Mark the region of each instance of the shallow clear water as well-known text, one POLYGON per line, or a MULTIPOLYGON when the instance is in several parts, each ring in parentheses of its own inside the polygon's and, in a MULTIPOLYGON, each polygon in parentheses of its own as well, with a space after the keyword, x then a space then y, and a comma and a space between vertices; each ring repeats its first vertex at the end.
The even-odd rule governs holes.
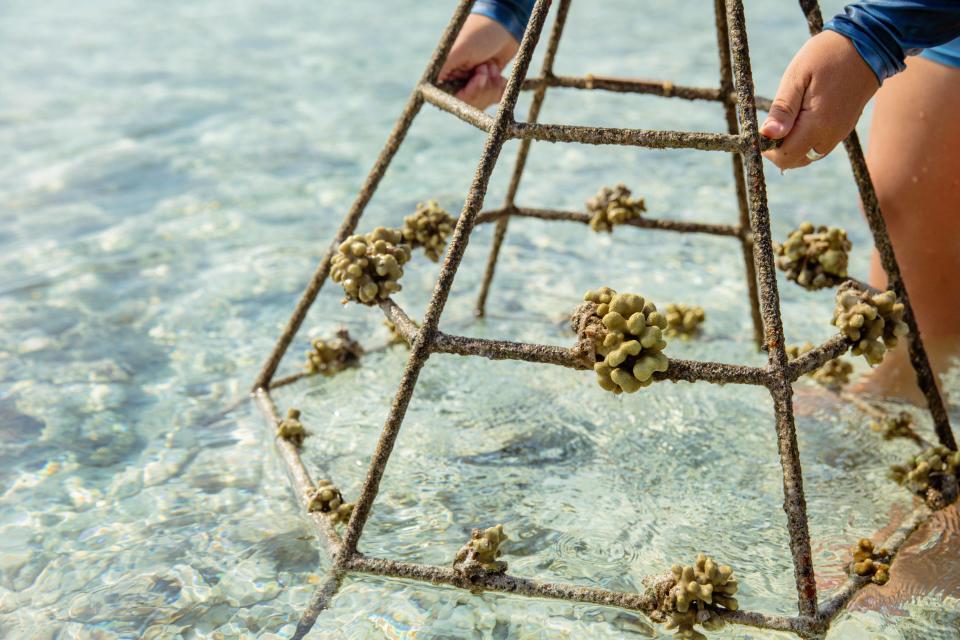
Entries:
MULTIPOLYGON (((264 426, 243 395, 365 174, 448 17, 451 3, 383 3, 50 1, 9 0, 0 9, 0 151, 0 464, 0 638, 288 637, 329 564, 294 502, 264 426)), ((664 384, 625 398, 608 397, 587 374, 523 364, 435 356, 424 371, 361 546, 367 553, 445 565, 474 526, 503 522, 512 538, 506 557, 514 574, 634 590, 642 577, 705 551, 736 567, 745 608, 789 614, 794 609, 771 406, 762 389, 664 384)), ((491 229, 476 232, 448 305, 443 327, 476 335, 570 344, 562 321, 585 290, 604 284, 667 301, 701 302, 710 317, 701 341, 671 344, 671 355, 760 364, 751 346, 740 253, 731 240, 627 231, 587 238, 579 225, 512 222, 485 323, 469 323, 491 229)), ((350 577, 311 633, 314 638, 657 637, 665 632, 641 617, 604 608, 460 592, 371 577, 350 577)), ((883 475, 903 447, 878 441, 855 412, 799 384, 798 422, 818 577, 826 595, 843 579, 838 567, 848 546, 902 514, 910 503, 883 475)), ((534 147, 519 199, 522 204, 576 208, 601 185, 623 180, 646 198, 651 215, 721 222, 736 220, 728 160, 724 154, 538 144, 534 147)), ((636 75, 706 86, 717 82, 711 2, 700 1, 679 16, 674 2, 646 1, 649 17, 623 0, 574 4, 557 72, 636 75)), ((280 406, 298 405, 317 435, 305 446, 308 465, 355 496, 407 354, 398 348, 369 356, 363 368, 278 390, 280 406)), ((834 638, 955 638, 960 613, 955 513, 914 539, 899 588, 867 589, 831 632, 834 638)), ((426 197, 458 210, 483 141, 481 134, 426 106, 362 224, 394 224, 426 197)), ((846 225, 855 244, 853 273, 866 274, 869 241, 844 159, 838 154, 801 173, 767 172, 777 237, 805 218, 846 225)), ((556 91, 547 96, 543 120, 716 131, 724 124, 719 107, 653 98, 556 91)), ((768 95, 806 30, 793 2, 747 5, 758 89, 768 95)), ((307 338, 343 324, 370 346, 387 339, 378 311, 342 306, 333 287, 322 294, 283 371, 295 371, 307 338)), ((783 285, 785 319, 790 342, 829 338, 830 292, 812 295, 783 285)), ((420 259, 408 270, 399 302, 415 316, 425 305, 438 267, 420 259)), ((508 144, 487 201, 500 202, 517 146, 508 144)), ((716 637, 773 638, 779 634, 731 627, 716 637)))

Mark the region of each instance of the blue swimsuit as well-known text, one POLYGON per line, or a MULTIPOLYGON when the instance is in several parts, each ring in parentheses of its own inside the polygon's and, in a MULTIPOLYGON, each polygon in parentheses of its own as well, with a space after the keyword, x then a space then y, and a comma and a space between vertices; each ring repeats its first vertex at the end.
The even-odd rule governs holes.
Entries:
MULTIPOLYGON (((823 28, 847 36, 881 82, 904 69, 906 56, 919 55, 945 65, 960 68, 960 0, 866 0, 850 4, 823 28)), ((477 0, 472 11, 501 23, 519 42, 531 13, 535 0, 477 0)))

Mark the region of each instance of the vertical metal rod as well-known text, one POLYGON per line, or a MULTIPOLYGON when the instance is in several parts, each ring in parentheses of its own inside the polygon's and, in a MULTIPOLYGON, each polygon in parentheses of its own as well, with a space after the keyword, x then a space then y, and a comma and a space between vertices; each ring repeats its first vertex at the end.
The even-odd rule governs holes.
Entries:
MULTIPOLYGON (((948 413, 937 385, 904 282, 899 267, 857 133, 854 129, 844 142, 859 193, 864 213, 890 287, 905 306, 904 319, 911 331, 906 339, 911 362, 916 374, 918 385, 925 397, 929 408, 939 442, 950 449, 957 450, 957 444, 951 427, 948 413)), ((800 0, 800 6, 807 20, 811 36, 822 32, 823 24, 822 14, 817 0, 800 0)))
MULTIPOLYGON (((739 222, 741 230, 740 238, 748 291, 748 299, 754 331, 754 339, 758 348, 763 346, 763 325, 760 309, 757 281, 752 248, 753 236, 748 204, 742 157, 738 154, 731 154, 732 167, 739 212, 739 222)), ((724 0, 715 0, 715 15, 720 68, 720 85, 728 132, 735 135, 740 133, 735 106, 728 98, 734 91, 733 75, 731 67, 728 30, 724 0)))
POLYGON ((740 124, 743 128, 744 144, 743 151, 754 235, 754 257, 758 278, 760 301, 771 374, 770 392, 774 403, 778 446, 783 474, 784 508, 787 518, 788 531, 798 594, 798 606, 801 616, 814 617, 817 611, 817 591, 813 568, 801 466, 792 405, 792 387, 787 374, 787 360, 773 252, 765 181, 762 164, 761 147, 743 6, 741 0, 726 0, 727 18, 740 124))
MULTIPOLYGON (((384 146, 332 242, 318 266, 273 349, 257 376, 253 389, 267 388, 289 346, 297 333, 323 285, 329 273, 333 254, 344 240, 353 233, 364 211, 423 104, 418 85, 410 95, 384 146)), ((460 0, 453 16, 447 26, 422 76, 421 82, 434 82, 475 0, 460 0)))
MULTIPOLYGON (((557 49, 560 41, 570 5, 572 0, 560 0, 542 65, 542 76, 545 80, 534 92, 527 120, 532 123, 537 122, 549 83, 549 78, 553 76, 553 66, 557 49)), ((510 216, 509 212, 497 220, 494 232, 490 251, 475 309, 475 315, 481 318, 485 313, 485 307, 490 287, 493 279, 500 250, 505 238, 510 216)), ((513 172, 503 207, 510 211, 515 205, 515 199, 524 170, 532 140, 526 138, 521 141, 513 172)))
POLYGON ((430 347, 437 333, 439 321, 486 192, 492 172, 514 120, 514 111, 523 80, 528 72, 531 57, 543 28, 552 0, 537 0, 518 52, 514 66, 492 128, 489 134, 469 192, 458 220, 442 267, 422 324, 411 346, 410 354, 395 397, 388 414, 368 471, 335 561, 336 568, 345 568, 356 551, 360 536, 367 520, 388 460, 394 446, 420 372, 430 354, 430 347))

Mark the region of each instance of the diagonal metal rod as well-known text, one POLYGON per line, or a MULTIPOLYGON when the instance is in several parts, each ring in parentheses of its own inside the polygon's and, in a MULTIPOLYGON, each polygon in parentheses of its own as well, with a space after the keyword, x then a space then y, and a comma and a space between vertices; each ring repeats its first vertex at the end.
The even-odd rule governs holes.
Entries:
POLYGON ((495 119, 495 123, 488 137, 469 192, 453 233, 447 253, 420 329, 414 342, 395 397, 388 414, 365 480, 335 562, 338 568, 343 568, 354 556, 360 536, 369 514, 421 370, 429 356, 431 345, 438 330, 439 321, 474 226, 474 221, 481 208, 491 175, 508 134, 522 82, 527 73, 531 57, 540 35, 549 9, 550 0, 537 0, 520 46, 511 75, 495 119))
POLYGON ((771 237, 770 222, 761 152, 762 148, 754 96, 753 82, 742 0, 726 0, 727 20, 740 123, 746 143, 744 154, 754 241, 754 259, 758 277, 760 302, 765 331, 765 344, 769 357, 769 368, 773 379, 770 389, 774 404, 778 447, 783 474, 784 507, 797 587, 800 616, 813 617, 817 610, 817 589, 814 574, 801 466, 792 403, 792 386, 790 382, 771 237))
MULTIPOLYGON (((755 265, 752 254, 752 233, 741 235, 741 244, 749 303, 756 345, 761 349, 763 342, 763 321, 761 317, 755 265)), ((715 0, 715 16, 719 57, 721 94, 728 97, 734 90, 733 76, 730 57, 729 38, 724 0, 715 0)), ((740 154, 732 154, 731 158, 739 215, 740 229, 751 230, 751 225, 744 173, 743 160, 740 154)), ((729 133, 736 135, 740 133, 734 101, 724 100, 723 105, 729 133)))
MULTIPOLYGON (((843 141, 845 146, 859 192, 862 205, 883 268, 887 275, 888 283, 904 306, 904 319, 910 330, 906 339, 911 363, 916 373, 918 385, 924 395, 931 413, 936 434, 941 444, 956 451, 957 445, 951 426, 947 410, 937 385, 912 307, 906 286, 901 273, 882 213, 879 202, 856 131, 855 130, 843 141)), ((811 35, 816 35, 822 31, 823 19, 817 0, 800 0, 800 6, 807 20, 811 35)))
MULTIPOLYGON (((481 318, 485 313, 486 302, 495 272, 500 250, 504 241, 509 221, 508 216, 498 219, 495 227, 490 251, 475 308, 475 315, 481 318)), ((572 0, 560 0, 542 65, 542 78, 547 79, 553 77, 553 65, 570 6, 572 0)), ((513 207, 521 179, 524 171, 532 140, 524 138, 520 143, 518 153, 504 203, 504 208, 513 207)), ((536 87, 527 118, 528 122, 537 122, 546 93, 548 84, 545 82, 536 87)))
MULTIPOLYGON (((320 291, 329 273, 333 254, 344 240, 353 233, 364 211, 423 104, 423 98, 418 85, 409 97, 385 144, 330 246, 318 266, 273 349, 258 374, 253 389, 266 388, 320 291)), ((439 43, 425 69, 420 84, 435 82, 442 66, 455 39, 468 15, 474 0, 460 0, 452 18, 442 35, 439 43)))

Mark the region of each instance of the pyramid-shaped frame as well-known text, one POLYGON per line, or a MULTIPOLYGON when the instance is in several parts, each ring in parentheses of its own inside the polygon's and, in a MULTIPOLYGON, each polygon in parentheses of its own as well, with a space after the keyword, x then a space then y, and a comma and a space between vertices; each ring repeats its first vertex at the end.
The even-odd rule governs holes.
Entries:
MULTIPOLYGON (((761 152, 772 144, 758 133, 757 105, 766 106, 770 101, 755 97, 742 0, 715 0, 720 76, 720 88, 685 87, 672 84, 589 76, 578 78, 554 75, 553 65, 571 0, 559 0, 540 76, 528 79, 528 68, 547 19, 552 0, 536 2, 497 112, 492 118, 437 87, 438 74, 472 6, 473 0, 461 0, 417 86, 413 91, 376 162, 255 383, 253 391, 271 429, 281 422, 270 392, 276 370, 330 272, 332 258, 339 245, 354 232, 366 206, 425 101, 488 133, 485 145, 421 326, 416 325, 390 298, 379 305, 412 349, 343 539, 324 514, 310 514, 334 554, 334 569, 301 624, 303 634, 336 591, 344 572, 360 572, 479 589, 607 605, 651 613, 659 606, 652 593, 625 593, 566 584, 551 584, 499 573, 468 579, 450 568, 362 556, 357 547, 422 367, 433 352, 520 360, 583 369, 586 365, 568 348, 448 335, 438 331, 439 321, 471 233, 478 223, 496 222, 494 238, 477 305, 477 313, 482 316, 501 245, 511 217, 589 222, 585 213, 522 208, 513 203, 532 140, 725 151, 731 154, 740 221, 733 225, 705 224, 641 218, 628 223, 643 228, 729 236, 742 245, 756 339, 769 358, 766 368, 673 359, 658 379, 761 385, 769 390, 774 404, 778 447, 783 473, 784 502, 798 598, 798 616, 787 617, 740 611, 725 611, 722 617, 731 622, 810 635, 821 633, 867 579, 853 575, 833 598, 818 603, 792 403, 792 382, 848 350, 850 344, 841 334, 793 361, 786 355, 761 152), (725 107, 728 133, 722 134, 537 124, 537 117, 549 86, 650 94, 682 99, 718 101, 725 107), (489 180, 506 139, 522 140, 503 208, 481 212, 489 180), (515 122, 514 108, 523 89, 534 91, 528 122, 515 122)), ((945 406, 936 386, 855 131, 844 141, 868 223, 891 287, 905 307, 910 358, 927 401, 940 444, 956 449, 945 406)), ((277 444, 301 503, 306 506, 313 483, 294 444, 278 437, 277 444)), ((921 505, 885 543, 893 554, 930 513, 921 505)), ((813 35, 823 28, 817 0, 799 0, 813 35)))

